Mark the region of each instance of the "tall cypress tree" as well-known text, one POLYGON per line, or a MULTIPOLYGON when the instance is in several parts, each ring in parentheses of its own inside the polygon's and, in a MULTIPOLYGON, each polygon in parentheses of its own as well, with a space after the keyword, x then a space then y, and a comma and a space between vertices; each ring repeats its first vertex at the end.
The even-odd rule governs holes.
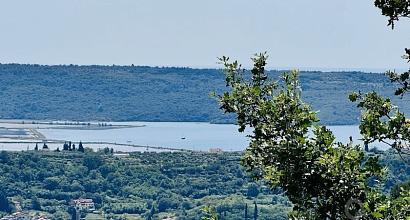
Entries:
POLYGON ((81 141, 79 142, 78 151, 83 152, 85 151, 81 141))
POLYGON ((254 201, 254 220, 257 220, 258 214, 258 210, 256 201, 254 201))
POLYGON ((31 204, 31 208, 35 210, 41 211, 41 205, 38 199, 38 197, 37 199, 36 197, 32 199, 31 204))
POLYGON ((69 145, 66 143, 64 143, 63 148, 64 151, 68 151, 69 149, 69 145))

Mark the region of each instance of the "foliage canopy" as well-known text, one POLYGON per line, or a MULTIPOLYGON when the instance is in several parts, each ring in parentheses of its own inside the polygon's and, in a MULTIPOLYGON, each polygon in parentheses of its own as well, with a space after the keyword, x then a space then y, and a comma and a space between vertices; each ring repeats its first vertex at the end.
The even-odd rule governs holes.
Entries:
MULTIPOLYGON (((361 216, 366 220, 381 215, 387 219, 393 219, 390 214, 379 211, 380 205, 389 199, 379 192, 378 186, 382 181, 386 171, 380 164, 378 156, 366 156, 364 151, 358 146, 353 146, 352 143, 344 144, 335 142, 335 138, 331 131, 324 126, 317 126, 318 118, 310 106, 302 101, 298 70, 284 73, 280 81, 273 81, 268 78, 265 69, 267 58, 266 53, 261 53, 252 58, 254 65, 248 76, 237 61, 230 62, 228 57, 219 58, 221 62, 225 67, 226 85, 231 89, 218 96, 221 108, 228 113, 236 113, 239 131, 243 131, 247 128, 252 128, 253 132, 250 138, 250 143, 242 159, 242 163, 253 178, 264 181, 272 189, 279 187, 284 190, 285 194, 294 205, 290 218, 301 219, 349 219, 353 216, 361 216)), ((406 215, 405 210, 409 207, 408 203, 399 204, 394 214, 406 215)))

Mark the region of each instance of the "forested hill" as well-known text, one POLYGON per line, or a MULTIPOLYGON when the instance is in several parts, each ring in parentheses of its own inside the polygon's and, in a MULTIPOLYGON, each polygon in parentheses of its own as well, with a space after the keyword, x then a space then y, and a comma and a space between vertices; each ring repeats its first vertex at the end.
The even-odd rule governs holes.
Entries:
MULTIPOLYGON (((0 64, 0 118, 78 120, 147 121, 190 121, 233 122, 233 118, 225 115, 219 110, 216 100, 209 95, 213 91, 222 92, 225 88, 224 76, 221 70, 211 69, 167 68, 135 66, 78 66, 74 65, 54 66, 8 64, 0 64)), ((359 113, 354 104, 349 102, 347 97, 350 92, 359 90, 364 91, 375 90, 385 95, 393 96, 394 88, 387 78, 382 74, 355 72, 301 72, 301 80, 304 99, 313 105, 315 110, 320 110, 319 115, 323 124, 357 124, 359 113)), ((408 101, 394 98, 395 103, 399 103, 405 112, 410 113, 410 105, 404 105, 408 101)), ((271 71, 271 75, 278 76, 280 71, 271 71)))

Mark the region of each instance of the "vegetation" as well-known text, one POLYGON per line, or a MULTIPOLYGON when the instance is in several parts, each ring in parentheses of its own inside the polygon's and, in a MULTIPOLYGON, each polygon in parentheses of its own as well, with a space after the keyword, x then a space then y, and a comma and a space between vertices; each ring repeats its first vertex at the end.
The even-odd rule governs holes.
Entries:
MULTIPOLYGON (((410 215, 409 147, 410 139, 410 122, 404 114, 409 111, 409 105, 397 107, 391 103, 400 100, 405 103, 406 94, 410 89, 410 73, 386 72, 391 81, 399 84, 394 97, 385 98, 387 87, 394 88, 379 74, 351 73, 285 72, 277 82, 270 77, 279 77, 279 71, 265 71, 267 54, 258 54, 253 58, 254 68, 250 71, 243 70, 237 61, 231 62, 226 56, 220 59, 225 68, 225 80, 227 89, 223 89, 215 70, 195 70, 184 68, 171 68, 80 66, 0 65, 0 73, 5 76, 4 90, 0 91, 10 104, 1 106, 0 113, 3 117, 43 119, 71 119, 173 121, 203 121, 224 122, 231 121, 234 113, 240 132, 252 127, 251 142, 243 155, 236 153, 208 154, 204 153, 135 153, 119 157, 108 149, 95 153, 85 149, 81 141, 77 149, 66 143, 61 151, 49 152, 45 143, 40 151, 37 145, 34 151, 20 152, 0 152, 0 214, 8 213, 16 209, 9 200, 17 201, 24 210, 48 212, 55 219, 75 218, 77 214, 70 201, 80 198, 91 198, 96 204, 97 212, 92 214, 83 211, 79 214, 84 218, 145 219, 167 218, 215 220, 222 219, 283 219, 408 219, 410 215), (359 122, 353 115, 361 110, 360 129, 366 147, 356 146, 351 143, 337 143, 332 132, 320 124, 351 124, 359 122), (231 114, 225 117, 203 97, 211 89, 218 91, 221 109, 231 114), (366 149, 368 143, 382 141, 393 148, 386 152, 366 149), (331 101, 340 102, 340 97, 354 90, 362 91, 350 94, 350 100, 357 103, 358 110, 343 102, 337 105, 331 101), (257 183, 248 180, 239 164, 240 156, 245 170, 257 183), (39 99, 38 105, 26 100, 39 99), (302 100, 312 101, 313 108, 302 100), (312 109, 322 109, 319 114, 312 109), (144 80, 150 80, 148 88, 144 80), (261 186, 263 182, 268 188, 261 186)), ((389 20, 391 27, 402 17, 409 17, 410 2, 406 0, 376 0, 375 4, 389 20)), ((406 49, 404 59, 410 62, 410 50, 406 49)))
MULTIPOLYGON (((358 102, 358 107, 362 109, 360 128, 361 134, 363 135, 365 143, 380 141, 390 145, 392 148, 397 150, 400 155, 403 153, 410 154, 410 119, 406 119, 405 112, 401 111, 398 106, 394 106, 390 98, 384 98, 382 95, 374 91, 369 93, 352 93, 349 97, 352 102, 358 102)), ((387 16, 390 19, 388 24, 394 29, 395 22, 402 18, 410 18, 410 0, 375 0, 375 6, 381 9, 383 15, 387 16)), ((410 83, 409 79, 410 73, 410 69, 403 73, 397 73, 393 71, 389 71, 385 74, 390 78, 391 82, 399 85, 394 94, 403 98, 406 92, 410 91, 410 83)), ((406 49, 403 58, 410 64, 410 49, 406 49)))
POLYGON ((378 141, 382 142, 397 150, 400 154, 404 151, 406 153, 410 153, 410 121, 406 119, 406 116, 396 107, 392 104, 390 99, 382 97, 375 92, 365 94, 357 93, 352 93, 350 96, 350 100, 354 102, 358 102, 358 107, 362 109, 361 123, 359 127, 365 143, 366 144, 378 141))
MULTIPOLYGON (((254 66, 248 77, 237 61, 231 62, 226 56, 219 59, 225 67, 226 85, 231 89, 218 97, 222 108, 226 113, 236 113, 239 131, 244 131, 248 127, 253 128, 250 143, 242 159, 243 164, 250 175, 257 180, 262 180, 272 189, 279 187, 284 190, 285 194, 294 205, 290 218, 295 219, 351 219, 359 216, 363 219, 399 219, 410 215, 410 190, 403 191, 403 195, 393 198, 384 195, 378 188, 385 175, 385 170, 379 162, 379 157, 372 155, 366 156, 365 151, 359 146, 354 146, 350 143, 346 144, 336 143, 332 132, 324 126, 314 125, 319 121, 317 116, 310 106, 303 102, 301 96, 301 87, 299 81, 299 73, 295 71, 284 73, 280 81, 274 81, 270 80, 265 70, 267 58, 266 54, 258 54, 253 58, 254 66), (309 136, 309 130, 314 131, 309 136)), ((401 138, 408 136, 401 136, 408 133, 408 126, 402 133, 394 127, 386 125, 387 132, 396 134, 401 138)), ((397 126, 401 126, 402 121, 401 117, 392 123, 397 126)), ((377 110, 368 114, 372 118, 378 118, 377 110)), ((377 126, 366 130, 372 134, 377 126)), ((372 102, 368 106, 379 106, 372 102)))
MULTIPOLYGON (((104 215, 118 219, 159 219, 166 216, 173 216, 179 219, 202 219, 219 217, 219 219, 243 219, 246 211, 249 219, 260 219, 285 220, 292 206, 279 187, 272 190, 255 183, 247 178, 240 165, 240 153, 223 153, 219 154, 197 153, 133 153, 126 157, 114 156, 109 150, 97 152, 91 152, 86 148, 86 152, 72 151, 50 152, 51 151, 0 152, 0 171, 2 175, 0 179, 0 213, 13 212, 11 200, 20 201, 23 210, 48 213, 54 219, 67 219, 73 214, 71 200, 81 198, 90 198, 94 200, 98 213, 81 213, 89 219, 104 219, 104 215), (204 214, 203 209, 207 210, 204 214)), ((372 151, 369 155, 378 155, 382 164, 389 170, 384 191, 397 198, 401 188, 409 189, 408 179, 410 172, 410 165, 403 163, 402 159, 393 151, 380 152, 372 151)))
MULTIPOLYGON (((202 121, 220 123, 235 122, 233 115, 224 115, 213 98, 209 96, 209 92, 216 91, 221 94, 225 89, 224 79, 219 70, 213 69, 169 68, 126 66, 54 66, 7 64, 0 64, 0 75, 2 79, 0 83, 0 102, 5 104, 0 106, 0 118, 23 119, 80 120, 86 121, 95 120, 108 121, 106 120, 123 121, 137 120, 142 121, 202 121)), ((355 72, 319 72, 301 72, 300 77, 303 99, 312 105, 313 109, 320 109, 318 114, 323 124, 359 124, 359 111, 354 104, 340 97, 346 97, 353 91, 375 91, 384 96, 390 97, 396 103, 401 104, 410 98, 405 96, 402 101, 399 97, 393 97, 390 91, 395 88, 383 74, 355 72)), ((266 71, 271 77, 276 78, 281 75, 281 71, 266 71)), ((402 112, 410 113, 410 105, 401 105, 402 112)))
MULTIPOLYGON (((298 70, 284 73, 281 81, 271 81, 265 69, 267 58, 266 54, 258 54, 253 58, 254 66, 247 77, 246 72, 237 61, 231 62, 226 56, 219 59, 225 68, 226 86, 230 89, 218 97, 221 108, 227 113, 236 113, 240 133, 249 127, 253 128, 250 144, 241 160, 250 175, 257 180, 262 180, 272 189, 279 187, 284 190, 285 194, 294 205, 289 217, 295 219, 408 219, 410 215, 410 192, 408 179, 394 188, 390 197, 379 190, 385 177, 385 170, 379 160, 379 156, 365 154, 369 143, 379 141, 390 145, 400 156, 404 163, 410 161, 401 153, 410 154, 410 122, 398 108, 392 105, 390 98, 384 98, 375 91, 364 93, 352 93, 348 98, 353 102, 358 102, 357 107, 361 109, 360 131, 364 141, 364 150, 359 146, 353 146, 352 141, 348 144, 336 143, 332 132, 324 126, 315 125, 319 120, 312 108, 302 101, 298 70), (311 130, 313 134, 307 134, 311 130)), ((389 24, 394 28, 395 21, 403 17, 409 18, 410 0, 375 0, 375 6, 381 9, 383 15, 389 17, 389 24)), ((386 73, 392 82, 401 84, 394 94, 402 96, 409 91, 409 71, 400 74, 390 71, 386 73)), ((405 48, 406 54, 403 58, 410 62, 410 50, 405 48)))
POLYGON ((381 9, 382 15, 387 16, 388 18, 388 25, 394 28, 395 22, 399 20, 401 18, 410 18, 410 1, 408 0, 375 0, 374 5, 380 9, 381 9))
POLYGON ((128 156, 115 156, 109 151, 91 152, 86 148, 85 152, 73 151, 49 152, 51 151, 0 152, 0 170, 2 174, 0 178, 0 213, 12 212, 11 200, 20 201, 23 210, 48 213, 54 219, 66 219, 74 213, 70 204, 72 200, 82 198, 91 198, 96 204, 97 214, 82 213, 82 215, 99 216, 104 219, 104 215, 118 219, 148 218, 155 219, 167 216, 173 216, 179 219, 199 219, 203 217, 201 209, 207 206, 213 206, 222 219, 240 219, 244 214, 246 203, 249 217, 253 216, 254 212, 253 206, 256 201, 259 219, 285 220, 291 204, 280 190, 273 192, 248 180, 242 170, 239 161, 241 153, 223 153, 219 154, 197 153, 132 153, 128 156))

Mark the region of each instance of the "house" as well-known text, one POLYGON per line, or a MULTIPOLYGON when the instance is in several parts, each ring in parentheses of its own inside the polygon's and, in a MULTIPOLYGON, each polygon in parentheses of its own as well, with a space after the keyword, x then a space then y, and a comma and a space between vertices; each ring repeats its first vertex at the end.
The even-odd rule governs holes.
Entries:
POLYGON ((75 199, 77 200, 73 200, 72 202, 76 209, 81 210, 90 211, 94 211, 95 209, 95 205, 92 199, 75 199))
POLYGON ((31 214, 27 212, 16 212, 10 215, 5 216, 1 218, 0 219, 1 220, 50 220, 47 216, 43 215, 37 215, 31 214))
POLYGON ((0 220, 31 220, 31 216, 29 214, 21 212, 17 212, 13 213, 13 214, 2 217, 0 220))

